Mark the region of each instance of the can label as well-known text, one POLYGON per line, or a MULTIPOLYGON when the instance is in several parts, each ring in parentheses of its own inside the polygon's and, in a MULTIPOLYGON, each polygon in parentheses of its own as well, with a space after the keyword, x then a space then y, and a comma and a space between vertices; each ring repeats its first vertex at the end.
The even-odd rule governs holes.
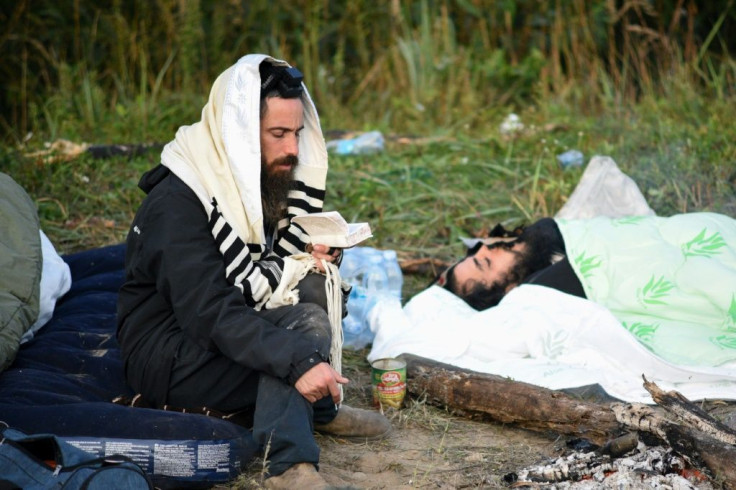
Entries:
POLYGON ((406 392, 406 363, 397 359, 380 359, 372 362, 372 379, 373 405, 378 408, 387 407, 400 408, 403 402, 406 392))

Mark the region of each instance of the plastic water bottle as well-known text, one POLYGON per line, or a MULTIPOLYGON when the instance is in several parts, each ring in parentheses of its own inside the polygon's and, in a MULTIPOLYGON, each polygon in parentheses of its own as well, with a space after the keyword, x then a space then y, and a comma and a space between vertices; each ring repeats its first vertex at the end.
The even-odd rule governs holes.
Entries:
POLYGON ((343 320, 343 346, 356 349, 362 348, 367 344, 364 340, 365 319, 364 308, 367 298, 364 291, 359 286, 353 286, 348 299, 347 309, 348 315, 343 320))
POLYGON ((383 151, 385 146, 384 137, 380 131, 370 131, 350 139, 334 140, 327 142, 326 146, 328 151, 332 151, 338 154, 347 155, 376 153, 383 151))
POLYGON ((367 257, 366 271, 363 276, 362 287, 369 293, 374 293, 388 290, 388 275, 383 263, 383 253, 372 248, 367 257))
POLYGON ((577 150, 570 150, 556 156, 557 160, 563 168, 574 167, 578 167, 582 166, 584 158, 583 153, 577 150))
POLYGON ((369 321, 369 313, 377 304, 388 301, 396 301, 400 303, 401 291, 403 280, 395 251, 391 250, 380 250, 368 247, 356 247, 345 250, 340 268, 341 279, 352 286, 347 306, 348 315, 343 319, 344 347, 359 349, 364 347, 373 341, 373 333, 370 328, 369 321))
POLYGON ((342 280, 350 284, 352 288, 348 298, 347 307, 347 314, 343 319, 343 346, 347 348, 359 349, 365 347, 363 331, 365 327, 363 310, 367 297, 362 285, 362 279, 365 269, 365 249, 361 247, 355 247, 344 251, 343 258, 340 268, 340 273, 342 280))
POLYGON ((383 253, 384 263, 386 267, 387 281, 387 290, 401 301, 403 282, 403 275, 398 260, 396 252, 393 250, 384 250, 383 253))
POLYGON ((360 266, 361 256, 360 247, 354 247, 354 248, 343 250, 343 257, 339 269, 342 280, 352 285, 354 278, 358 275, 360 266))
POLYGON ((375 334, 371 331, 368 321, 368 316, 370 312, 379 302, 384 301, 387 296, 383 293, 368 293, 360 286, 353 286, 348 301, 347 309, 348 314, 343 320, 343 346, 347 348, 360 349, 371 343, 375 334))

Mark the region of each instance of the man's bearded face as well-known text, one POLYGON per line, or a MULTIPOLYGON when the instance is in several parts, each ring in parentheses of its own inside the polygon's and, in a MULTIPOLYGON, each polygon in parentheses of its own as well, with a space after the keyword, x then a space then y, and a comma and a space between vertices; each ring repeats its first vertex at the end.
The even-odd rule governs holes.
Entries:
POLYGON ((288 192, 294 179, 294 174, 295 170, 298 165, 298 157, 294 155, 289 155, 284 157, 276 159, 270 162, 266 162, 265 157, 261 157, 261 193, 264 221, 273 224, 285 216, 288 192))
POLYGON ((304 127, 304 111, 303 104, 299 98, 268 97, 264 100, 260 123, 261 175, 261 192, 264 220, 267 225, 274 225, 285 216, 285 211, 288 191, 293 180, 294 171, 298 164, 299 142, 300 134, 304 127))

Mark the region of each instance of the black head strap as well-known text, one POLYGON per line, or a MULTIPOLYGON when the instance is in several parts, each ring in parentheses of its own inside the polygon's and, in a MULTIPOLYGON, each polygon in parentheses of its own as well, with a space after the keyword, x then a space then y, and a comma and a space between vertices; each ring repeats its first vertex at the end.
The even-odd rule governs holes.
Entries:
POLYGON ((283 98, 293 98, 300 97, 303 92, 303 88, 302 84, 303 78, 303 74, 296 68, 283 65, 275 65, 267 61, 263 61, 259 67, 261 82, 260 98, 263 98, 269 93, 275 90, 283 98))

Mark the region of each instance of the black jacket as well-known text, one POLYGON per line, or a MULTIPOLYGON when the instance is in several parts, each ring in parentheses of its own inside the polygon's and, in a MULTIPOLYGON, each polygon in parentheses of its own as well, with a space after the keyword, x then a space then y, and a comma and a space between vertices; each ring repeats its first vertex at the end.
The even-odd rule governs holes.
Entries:
POLYGON ((165 167, 160 165, 143 176, 139 185, 148 195, 137 212, 127 238, 125 281, 119 292, 118 309, 118 336, 129 384, 153 403, 164 403, 173 359, 183 338, 188 337, 205 349, 216 352, 247 368, 281 378, 292 384, 313 365, 310 361, 317 349, 307 338, 298 332, 280 328, 254 315, 239 289, 226 281, 223 258, 208 227, 206 213, 197 197, 189 187, 165 167))

